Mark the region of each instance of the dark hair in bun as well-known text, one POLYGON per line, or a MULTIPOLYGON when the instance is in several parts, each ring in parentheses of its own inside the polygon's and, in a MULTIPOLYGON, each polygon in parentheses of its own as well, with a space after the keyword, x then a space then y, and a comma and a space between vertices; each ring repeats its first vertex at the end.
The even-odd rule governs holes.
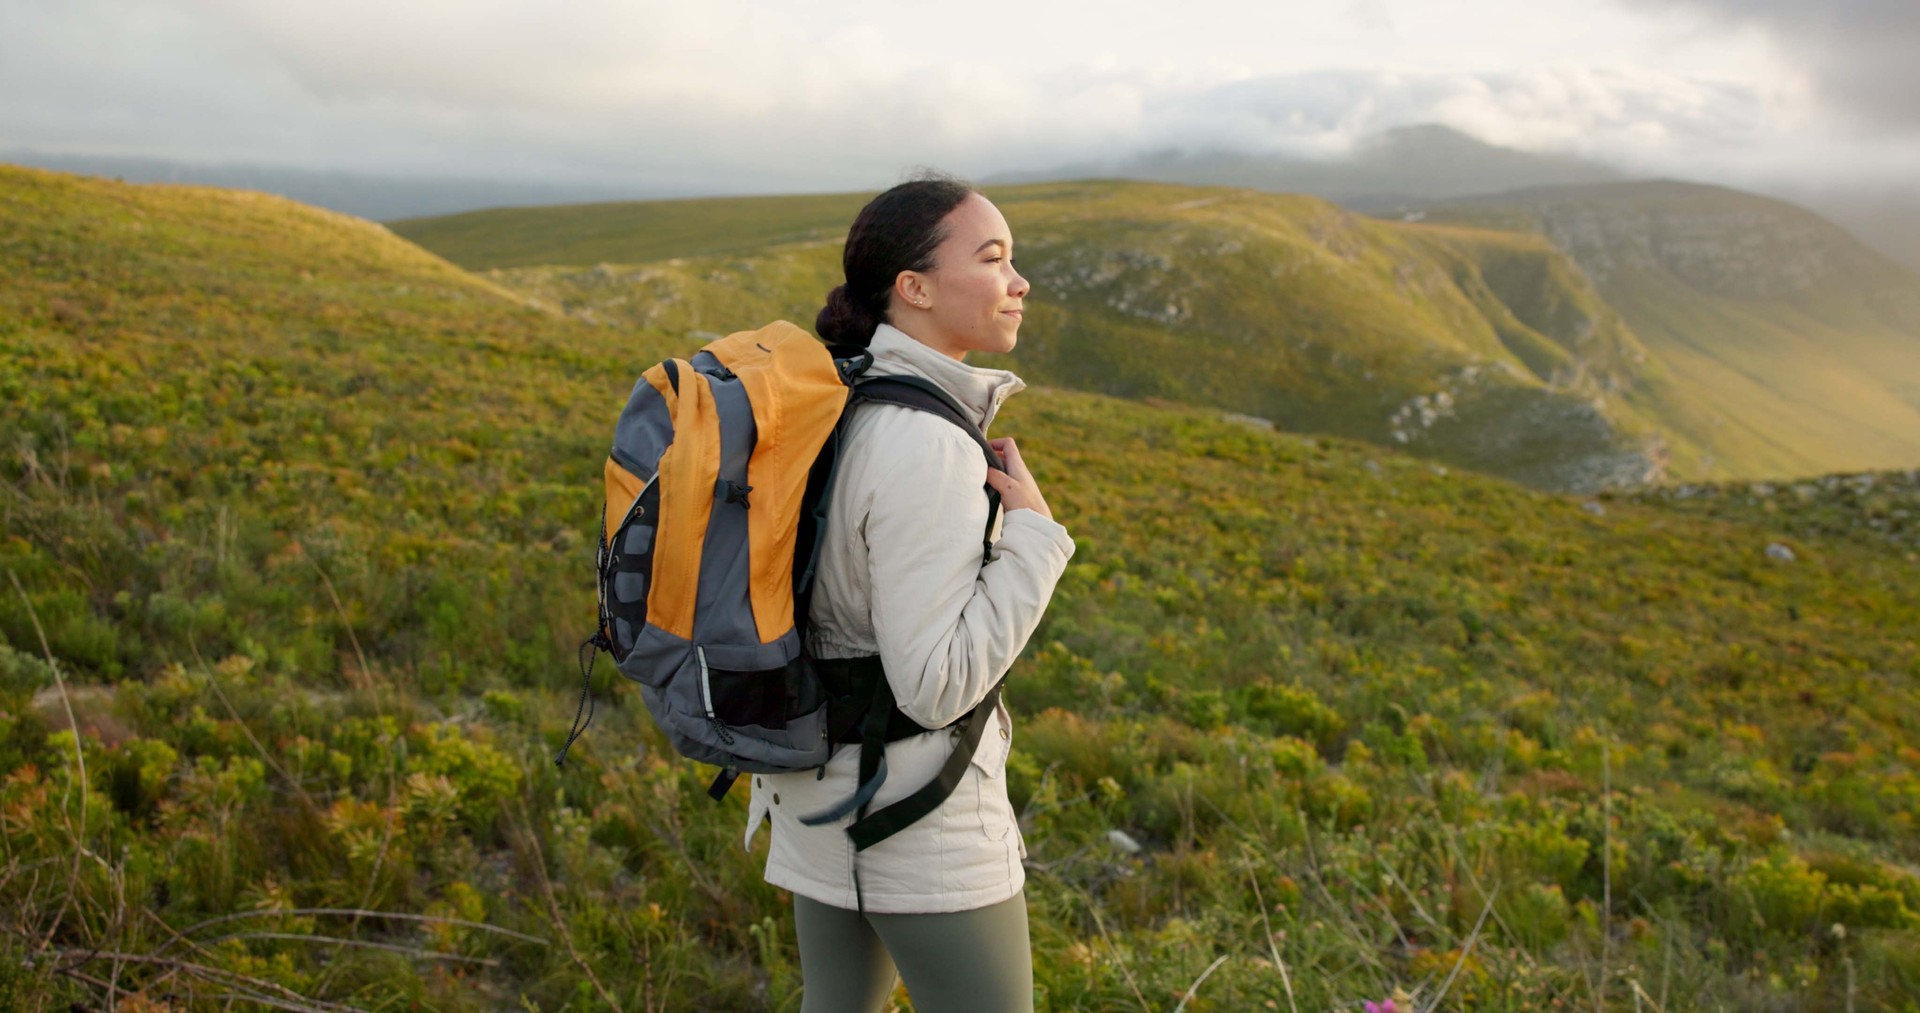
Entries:
POLYGON ((832 289, 816 319, 816 334, 829 344, 865 347, 886 315, 894 282, 901 271, 927 271, 933 267, 933 252, 945 238, 942 220, 976 190, 968 183, 945 175, 927 174, 895 186, 874 198, 859 212, 847 236, 843 256, 845 283, 832 289))

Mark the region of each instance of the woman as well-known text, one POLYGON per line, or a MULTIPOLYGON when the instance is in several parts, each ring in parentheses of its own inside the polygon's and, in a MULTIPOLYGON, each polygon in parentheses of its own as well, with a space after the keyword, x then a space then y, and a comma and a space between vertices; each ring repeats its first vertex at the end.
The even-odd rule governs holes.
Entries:
MULTIPOLYGON (((1033 632, 1074 547, 1010 438, 990 440, 1006 470, 990 468, 972 437, 938 416, 891 404, 865 404, 853 416, 834 489, 812 605, 809 647, 817 659, 879 656, 898 708, 927 731, 886 745, 887 778, 869 805, 877 811, 932 780, 957 742, 944 727, 971 711, 1004 675, 1033 632), (988 485, 998 492, 1003 513, 990 555, 983 563, 980 536, 989 518, 988 485)), ((921 1013, 1031 1011, 1032 969, 1021 860, 1026 853, 1004 783, 1012 720, 1003 703, 973 719, 987 723, 965 775, 944 803, 900 832, 856 853, 845 831, 852 817, 810 827, 801 818, 833 808, 855 791, 859 746, 840 746, 822 771, 754 777, 747 842, 764 818, 773 823, 765 879, 793 893, 804 983, 803 1013, 879 1012, 899 973, 921 1013)), ((1013 350, 1029 285, 1013 267, 1013 236, 995 205, 965 183, 935 177, 901 184, 873 199, 853 222, 843 255, 846 283, 832 290, 815 328, 829 344, 865 346, 875 358, 868 375, 905 375, 933 381, 984 431, 1005 399, 1025 386, 1013 373, 966 365, 967 353, 1013 350)))

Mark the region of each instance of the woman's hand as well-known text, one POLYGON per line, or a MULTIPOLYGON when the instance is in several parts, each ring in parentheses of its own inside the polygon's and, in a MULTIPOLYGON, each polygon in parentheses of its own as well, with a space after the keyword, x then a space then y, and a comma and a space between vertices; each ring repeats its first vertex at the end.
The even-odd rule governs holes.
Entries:
POLYGON ((1052 514, 1035 479, 1025 464, 1013 439, 1006 437, 989 440, 989 444, 1007 465, 1005 471, 989 467, 987 479, 989 485, 1000 494, 1002 505, 1006 510, 1031 509, 1052 520, 1052 514))

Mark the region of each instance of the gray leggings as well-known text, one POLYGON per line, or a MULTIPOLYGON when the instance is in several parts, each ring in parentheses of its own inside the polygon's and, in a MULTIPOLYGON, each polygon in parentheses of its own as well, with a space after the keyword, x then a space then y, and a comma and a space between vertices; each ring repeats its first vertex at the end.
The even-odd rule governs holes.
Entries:
POLYGON ((1026 904, 1023 891, 1005 901, 979 909, 946 913, 896 914, 858 913, 794 895, 795 915, 804 984, 802 1013, 880 1013, 894 985, 897 970, 904 979, 917 1013, 1030 1013, 1033 1009, 1032 965, 1026 904))

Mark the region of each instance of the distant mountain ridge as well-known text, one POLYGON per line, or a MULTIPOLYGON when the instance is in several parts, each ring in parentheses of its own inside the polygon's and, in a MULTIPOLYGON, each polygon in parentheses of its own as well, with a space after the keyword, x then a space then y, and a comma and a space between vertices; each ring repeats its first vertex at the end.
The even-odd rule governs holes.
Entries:
MULTIPOLYGON (((1312 194, 1369 213, 1416 209, 1434 201, 1534 188, 1629 182, 1630 176, 1617 167, 1571 155, 1531 152, 1491 144, 1443 124, 1423 124, 1390 129, 1362 138, 1348 153, 1323 157, 1281 153, 1262 154, 1222 149, 1193 150, 1159 149, 1120 159, 1000 173, 985 177, 988 184, 1095 178, 1131 179, 1197 185, 1223 185, 1279 192, 1312 194)), ((1783 182, 1762 190, 1813 209, 1913 271, 1920 271, 1920 185, 1862 190, 1839 185, 1824 187, 1783 182)))
POLYGON ((1489 144, 1447 126, 1428 124, 1391 129, 1362 139, 1348 155, 1322 159, 1286 154, 1258 154, 1221 150, 1161 150, 1107 163, 1076 164, 1055 169, 1004 173, 987 177, 987 183, 1013 183, 1092 178, 1117 178, 1196 185, 1217 185, 1313 195, 1361 210, 1375 210, 1445 198, 1536 186, 1605 182, 1625 178, 1619 170, 1576 157, 1526 152, 1489 144))
MULTIPOLYGON (((1360 139, 1351 155, 1333 158, 1164 149, 1122 159, 1037 170, 1002 171, 982 177, 987 184, 1097 178, 1117 178, 1307 193, 1372 213, 1413 208, 1433 200, 1538 186, 1586 184, 1626 179, 1620 169, 1586 158, 1501 148, 1444 125, 1426 124, 1391 129, 1360 139)), ((0 151, 0 162, 141 182, 174 182, 258 190, 370 219, 396 221, 495 209, 600 202, 696 198, 716 192, 710 181, 694 187, 665 188, 557 183, 512 178, 407 176, 139 157, 82 155, 14 149, 0 151)), ((1920 272, 1920 186, 1865 187, 1784 182, 1761 190, 1814 209, 1910 269, 1920 272)))
POLYGON ((1577 186, 1535 187, 1455 199, 1433 210, 1437 218, 1477 209, 1511 208, 1518 217, 1491 219, 1504 226, 1542 232, 1573 256, 1590 276, 1603 285, 1623 273, 1668 271, 1701 291, 1718 295, 1757 298, 1841 287, 1858 293, 1913 282, 1912 274, 1818 214, 1789 203, 1725 187, 1672 180, 1653 180, 1577 186))

